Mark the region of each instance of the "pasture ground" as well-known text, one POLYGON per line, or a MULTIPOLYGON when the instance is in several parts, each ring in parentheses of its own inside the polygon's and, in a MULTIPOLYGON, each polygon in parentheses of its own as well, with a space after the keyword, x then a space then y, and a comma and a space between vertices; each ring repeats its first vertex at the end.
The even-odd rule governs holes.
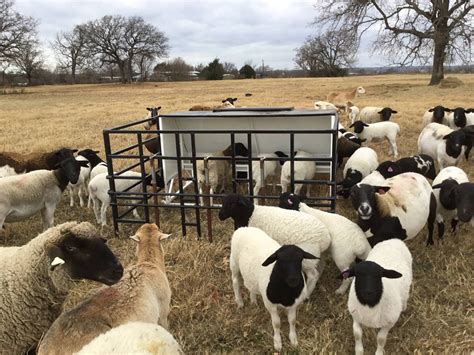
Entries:
MULTIPOLYGON (((473 107, 474 75, 455 75, 464 84, 450 88, 428 87, 428 75, 391 75, 326 79, 279 79, 138 84, 134 85, 96 85, 54 86, 27 88, 24 94, 0 96, 1 151, 29 152, 50 150, 62 146, 103 150, 102 129, 141 118, 146 114, 145 107, 161 104, 163 112, 183 111, 195 104, 217 105, 225 97, 238 97, 237 106, 294 106, 300 108, 311 108, 314 100, 323 99, 329 91, 349 90, 362 84, 368 93, 354 100, 357 106, 389 106, 398 111, 393 120, 401 125, 401 135, 398 140, 400 157, 416 153, 416 142, 421 129, 421 117, 427 107, 439 104, 453 108, 458 106, 473 107), (245 92, 251 92, 254 96, 244 97, 245 92)), ((260 300, 258 307, 250 307, 248 293, 244 291, 246 307, 238 312, 233 297, 228 263, 232 226, 230 222, 222 223, 215 218, 214 232, 215 242, 197 241, 191 233, 186 240, 181 237, 178 213, 164 211, 161 228, 174 236, 164 244, 168 274, 173 291, 170 330, 188 353, 226 352, 267 353, 273 351, 272 330, 270 317, 260 300)), ((445 240, 430 248, 425 247, 426 229, 416 238, 408 242, 413 258, 414 281, 408 307, 388 336, 386 353, 437 353, 468 354, 474 350, 473 293, 474 247, 471 229, 463 225, 455 237, 447 233, 445 240)), ((340 281, 335 279, 339 272, 327 256, 324 261, 326 268, 310 300, 299 308, 297 320, 299 348, 289 346, 287 321, 281 312, 284 351, 307 353, 353 353, 352 321, 347 309, 347 295, 341 296, 333 294, 340 281)), ((5 246, 22 245, 42 231, 40 217, 36 216, 26 221, 8 225, 8 238, 0 241, 5 246)), ((109 244, 125 266, 134 261, 135 245, 126 237, 134 233, 136 226, 125 226, 117 239, 109 227, 103 231, 110 239, 109 244)), ((69 198, 65 197, 56 212, 56 224, 71 220, 95 222, 92 210, 68 206, 69 198)), ((71 293, 65 305, 66 310, 80 301, 89 290, 100 285, 82 280, 71 293)), ((366 351, 373 354, 376 346, 375 331, 365 330, 363 339, 366 351)), ((349 201, 338 201, 337 212, 355 220, 349 201)), ((385 142, 369 146, 377 148, 380 162, 388 158, 388 146, 385 142)), ((463 161, 460 166, 474 179, 473 157, 469 162, 463 161)))

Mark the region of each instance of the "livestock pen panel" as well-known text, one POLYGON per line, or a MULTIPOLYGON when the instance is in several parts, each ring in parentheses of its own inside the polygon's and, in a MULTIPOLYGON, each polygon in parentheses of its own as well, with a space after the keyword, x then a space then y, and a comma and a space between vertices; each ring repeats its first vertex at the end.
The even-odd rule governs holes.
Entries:
MULTIPOLYGON (((326 208, 334 213, 336 200, 336 150, 338 119, 336 112, 331 110, 299 110, 285 107, 281 108, 244 108, 209 111, 193 111, 164 114, 103 131, 109 172, 111 202, 115 231, 120 223, 142 223, 149 220, 152 212, 158 225, 161 208, 180 209, 182 232, 186 236, 188 227, 195 227, 199 238, 201 234, 201 211, 205 209, 208 237, 212 239, 212 210, 220 208, 220 203, 227 192, 240 193, 256 201, 253 190, 255 173, 264 178, 265 161, 289 161, 291 174, 290 190, 294 191, 295 184, 323 186, 327 188, 321 193, 305 198, 309 205, 326 208), (209 163, 213 160, 225 160, 229 167, 231 188, 222 193, 210 193, 208 181, 209 175, 209 163), (142 180, 137 182, 141 187, 140 192, 116 191, 115 182, 123 172, 137 167, 142 173, 142 180), (294 176, 295 161, 314 161, 318 179, 296 180, 294 176), (232 151, 230 156, 219 156, 215 154, 236 143, 243 143, 248 150, 248 156, 236 156, 232 151), (152 154, 145 149, 146 144, 158 137, 160 141, 160 151, 152 154), (137 207, 144 207, 144 219, 131 219, 126 216, 137 207), (198 165, 204 166, 205 184, 198 186, 198 165), (156 123, 156 127, 151 130, 141 129, 140 125, 148 121, 156 123), (114 168, 118 160, 127 162, 127 166, 116 173, 114 168), (264 156, 277 151, 285 153, 289 158, 264 156), (309 153, 308 157, 293 157, 296 150, 309 153), (163 189, 159 189, 155 183, 163 179, 163 189), (146 183, 151 178, 153 182, 151 192, 146 183), (119 207, 127 207, 125 213, 119 214, 119 207), (125 141, 135 144, 124 146, 125 141)), ((258 203, 278 202, 279 194, 274 188, 270 194, 265 187, 265 193, 258 194, 258 203)))

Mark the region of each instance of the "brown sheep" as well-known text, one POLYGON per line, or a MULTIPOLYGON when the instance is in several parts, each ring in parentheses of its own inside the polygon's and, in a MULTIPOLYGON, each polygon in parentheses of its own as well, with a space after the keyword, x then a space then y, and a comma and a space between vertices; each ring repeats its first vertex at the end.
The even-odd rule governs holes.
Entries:
POLYGON ((357 94, 365 94, 366 90, 362 87, 360 86, 349 92, 332 92, 327 95, 327 101, 328 101, 334 104, 335 106, 344 108, 346 112, 350 101, 354 100, 355 97, 357 97, 357 94))
MULTIPOLYGON (((145 143, 145 147, 150 153, 155 154, 161 151, 161 146, 159 134, 153 133, 148 133, 144 139, 145 143)), ((161 108, 161 106, 157 106, 159 107, 146 108, 149 112, 146 118, 156 117, 156 119, 147 121, 144 125, 145 130, 150 131, 157 131, 157 123, 159 115, 159 111, 161 108)))
POLYGON ((141 321, 160 325, 167 329, 168 325, 167 319, 170 308, 171 291, 167 277, 161 240, 168 238, 169 234, 163 234, 155 224, 143 224, 131 238, 137 242, 137 262, 126 269, 123 277, 118 283, 110 287, 101 288, 74 308, 60 315, 53 324, 40 343, 38 350, 38 355, 72 354, 80 350, 99 335, 113 328, 129 322, 141 321))

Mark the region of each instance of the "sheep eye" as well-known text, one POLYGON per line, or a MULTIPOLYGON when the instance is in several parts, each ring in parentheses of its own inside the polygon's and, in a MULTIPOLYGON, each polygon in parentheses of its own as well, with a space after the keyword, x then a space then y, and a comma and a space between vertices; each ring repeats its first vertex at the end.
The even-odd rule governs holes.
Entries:
POLYGON ((73 252, 77 250, 77 248, 73 246, 67 246, 65 247, 66 251, 71 252, 73 252))

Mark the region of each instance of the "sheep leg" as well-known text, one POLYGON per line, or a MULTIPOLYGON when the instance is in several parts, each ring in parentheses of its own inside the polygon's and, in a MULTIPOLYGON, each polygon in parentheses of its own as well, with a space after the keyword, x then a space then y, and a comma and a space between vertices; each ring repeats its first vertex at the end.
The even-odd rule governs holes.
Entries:
POLYGON ((363 347, 362 338, 363 331, 360 325, 357 321, 353 320, 353 331, 355 342, 355 354, 358 355, 362 355, 364 351, 363 347))
POLYGON ((290 341, 293 346, 298 346, 297 336, 296 331, 295 325, 296 321, 296 305, 294 305, 288 309, 288 314, 287 312, 289 327, 289 337, 290 341))
POLYGON ((392 149, 394 158, 397 158, 398 156, 398 152, 397 145, 395 141, 394 141, 392 142, 391 143, 392 149))
POLYGON ((251 304, 252 304, 256 305, 257 303, 256 293, 250 292, 250 298, 251 304))
POLYGON ((442 218, 441 214, 437 214, 436 218, 438 229, 438 233, 439 239, 443 239, 444 238, 445 226, 443 216, 442 218))
POLYGON ((132 212, 133 216, 137 219, 140 219, 140 216, 138 212, 137 208, 134 208, 132 212))
MULTIPOLYGON (((341 295, 345 293, 349 287, 352 281, 352 278, 345 278, 347 279, 343 279, 340 286, 335 292, 336 294, 340 294, 341 295)), ((350 264, 344 264, 335 262, 338 268, 341 272, 350 268, 350 264)), ((355 260, 355 255, 354 258, 355 260)))
POLYGON ((89 196, 92 201, 93 208, 97 223, 100 224, 101 220, 100 215, 99 201, 96 199, 91 197, 91 195, 89 196))
POLYGON ((319 277, 319 274, 315 267, 312 268, 304 270, 305 273, 307 278, 307 290, 308 288, 307 296, 308 300, 315 287, 319 277))
MULTIPOLYGON (((261 188, 261 184, 258 182, 256 182, 253 190, 253 195, 254 197, 258 196, 259 193, 261 188)), ((253 200, 255 201, 255 205, 258 205, 258 199, 256 198, 253 200)))
POLYGON ((85 188, 81 185, 78 190, 78 194, 80 207, 84 207, 84 196, 86 195, 85 188))
POLYGON ((106 217, 106 213, 108 206, 108 204, 103 202, 102 203, 100 210, 100 218, 101 224, 102 226, 106 226, 107 222, 106 217))
POLYGON ((236 266, 235 263, 231 257, 230 267, 231 269, 233 288, 234 293, 236 304, 237 302, 238 308, 240 308, 244 306, 243 302, 240 289, 240 272, 237 264, 236 266))
POLYGON ((282 347, 282 344, 280 331, 281 323, 280 318, 278 314, 278 311, 277 306, 267 301, 265 305, 271 316, 272 324, 274 332, 274 347, 276 351, 281 351, 282 347))
POLYGON ((457 220, 459 219, 453 218, 451 221, 451 232, 453 236, 456 236, 456 228, 459 221, 457 220))
POLYGON ((47 229, 52 227, 54 224, 54 214, 56 206, 55 204, 46 203, 44 208, 42 211, 43 227, 43 231, 47 230, 47 229))
POLYGON ((72 187, 73 186, 68 185, 67 190, 68 188, 68 193, 70 197, 70 207, 73 207, 74 205, 74 191, 72 187))
POLYGON ((383 355, 384 353, 384 348, 389 330, 393 327, 391 326, 387 326, 389 327, 385 327, 381 328, 377 335, 377 344, 376 355, 383 355))
POLYGON ((430 204, 428 220, 427 219, 428 227, 428 236, 426 244, 427 246, 432 245, 434 244, 433 239, 433 237, 434 223, 436 219, 436 215, 437 205, 436 199, 433 193, 431 193, 430 200, 430 204))
POLYGON ((87 208, 91 208, 92 200, 91 194, 89 193, 88 201, 87 206, 87 208))
POLYGON ((169 304, 169 299, 168 302, 164 301, 165 302, 160 302, 161 304, 160 303, 159 317, 158 324, 162 326, 163 328, 168 329, 168 316, 170 311, 169 304))

